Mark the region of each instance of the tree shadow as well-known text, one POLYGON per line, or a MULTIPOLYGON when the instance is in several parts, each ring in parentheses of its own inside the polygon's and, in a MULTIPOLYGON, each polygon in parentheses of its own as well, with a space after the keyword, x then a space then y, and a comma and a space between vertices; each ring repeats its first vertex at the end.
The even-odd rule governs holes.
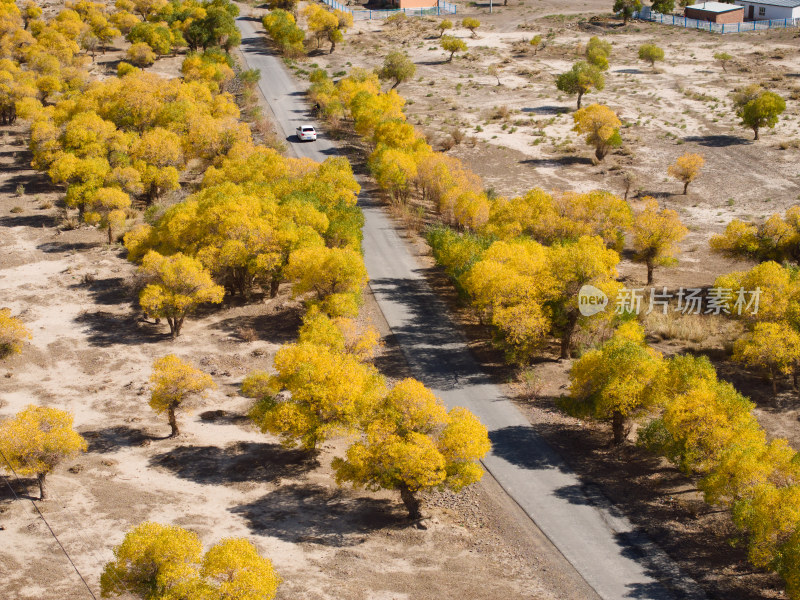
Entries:
POLYGON ((641 74, 644 72, 643 71, 637 68, 628 68, 624 69, 618 69, 612 72, 615 72, 613 73, 634 74, 641 74))
POLYGON ((248 482, 275 482, 280 479, 298 477, 319 466, 316 454, 302 450, 288 449, 276 443, 236 442, 222 448, 215 446, 180 446, 152 457, 149 462, 150 466, 164 468, 180 478, 206 485, 221 485, 248 482))
POLYGON ((37 245, 37 249, 46 253, 59 253, 84 251, 100 247, 103 245, 100 241, 92 242, 81 242, 54 241, 50 242, 47 242, 37 245))
POLYGON ((87 331, 87 340, 91 345, 103 347, 118 345, 131 345, 147 343, 157 343, 170 337, 164 326, 138 320, 133 314, 121 315, 103 311, 85 312, 75 317, 75 322, 84 325, 87 331))
POLYGON ((556 115, 566 113, 570 111, 569 107, 546 105, 548 106, 543 106, 526 108, 522 108, 521 112, 525 113, 529 113, 541 115, 556 115))
POLYGON ((152 436, 141 429, 122 425, 83 432, 81 434, 88 442, 88 452, 107 453, 115 452, 121 449, 126 448, 145 445, 145 442, 155 440, 160 438, 152 436))
POLYGON ((553 158, 533 158, 520 161, 521 164, 527 164, 536 167, 572 166, 575 165, 586 165, 590 166, 594 163, 590 158, 581 156, 563 156, 565 157, 553 158))
POLYGON ((56 223, 55 217, 47 214, 19 214, 0 217, 0 226, 9 227, 30 227, 35 228, 54 227, 56 223))
POLYGON ((39 500, 38 489, 38 483, 36 477, 26 478, 18 478, 4 475, 0 475, 0 503, 12 502, 16 500, 39 500), (30 492, 34 489, 34 493, 30 492))
POLYGON ((490 431, 489 435, 492 446, 492 453, 514 465, 529 470, 544 470, 557 469, 565 471, 566 467, 563 461, 560 457, 531 426, 515 425, 490 431))
POLYGON ((693 142, 705 147, 724 147, 740 145, 750 145, 753 141, 738 136, 722 135, 709 135, 705 136, 688 136, 683 138, 683 142, 693 142))
POLYGON ((352 546, 362 543, 370 532, 386 528, 396 529, 406 527, 410 521, 401 504, 389 500, 354 496, 341 489, 332 490, 316 484, 293 484, 284 486, 250 503, 229 509, 232 513, 242 516, 253 531, 278 538, 291 543, 307 542, 336 547, 352 546))
MULTIPOLYGON (((377 297, 386 299, 405 315, 405 325, 393 327, 394 339, 408 357, 412 365, 423 372, 417 376, 429 386, 442 391, 455 389, 464 385, 492 383, 488 371, 479 367, 449 316, 447 309, 423 277, 417 278, 381 278, 370 280, 370 287, 377 297)), ((418 273, 427 271, 419 268, 418 273)))
POLYGON ((230 413, 224 410, 211 410, 209 411, 204 411, 198 415, 201 421, 211 423, 233 425, 244 425, 249 423, 252 421, 245 415, 234 413, 230 413))
POLYGON ((94 303, 104 305, 116 305, 129 303, 135 300, 126 288, 124 279, 120 277, 112 277, 104 279, 97 279, 80 283, 76 283, 69 286, 73 289, 84 289, 88 291, 94 303))
POLYGON ((242 341, 255 341, 245 337, 244 332, 251 332, 255 335, 255 339, 280 344, 284 344, 296 341, 304 312, 302 306, 296 305, 282 308, 272 313, 249 316, 242 315, 221 320, 212 327, 228 333, 242 341))

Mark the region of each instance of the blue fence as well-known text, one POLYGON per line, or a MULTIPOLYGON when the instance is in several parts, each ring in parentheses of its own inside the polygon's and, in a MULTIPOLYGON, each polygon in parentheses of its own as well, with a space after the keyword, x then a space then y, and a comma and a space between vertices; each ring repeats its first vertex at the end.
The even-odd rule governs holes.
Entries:
POLYGON ((648 7, 634 13, 632 18, 686 28, 725 34, 795 27, 800 26, 800 19, 783 19, 725 24, 715 23, 673 15, 666 15, 651 11, 648 7))
POLYGON ((321 0, 326 4, 332 8, 352 14, 354 21, 361 20, 384 19, 401 12, 409 16, 434 16, 444 14, 457 14, 457 6, 443 0, 439 0, 437 6, 426 8, 384 9, 378 10, 358 9, 354 9, 335 0, 321 0))

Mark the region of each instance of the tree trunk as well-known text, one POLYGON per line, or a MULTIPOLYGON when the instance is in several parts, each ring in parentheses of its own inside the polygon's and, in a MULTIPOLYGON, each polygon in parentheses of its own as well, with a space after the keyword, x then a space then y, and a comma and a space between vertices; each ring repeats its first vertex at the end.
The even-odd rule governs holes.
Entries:
POLYGON ((401 498, 409 513, 409 517, 415 520, 421 518, 420 503, 414 492, 410 490, 406 484, 401 484, 400 489, 401 498))
POLYGON ((177 422, 175 412, 175 405, 170 405, 168 409, 168 416, 169 422, 171 429, 170 438, 176 437, 180 433, 177 422))
POLYGON ((653 261, 649 260, 646 262, 647 270, 647 281, 646 285, 651 285, 653 282, 653 278, 654 266, 653 261))
POLYGON ((390 90, 392 90, 396 88, 400 83, 400 80, 395 80, 395 83, 391 86, 390 90))
POLYGON ((571 342, 574 330, 577 323, 577 313, 569 315, 565 329, 561 341, 561 347, 560 358, 565 359, 570 358, 571 342))
POLYGON ((451 62, 453 58, 453 56, 455 52, 451 52, 451 54, 448 60, 448 62, 451 62))
POLYGON ((757 127, 753 127, 754 133, 754 140, 759 140, 759 128, 757 127))
POLYGON ((335 42, 332 41, 331 43, 331 47, 329 53, 330 54, 332 54, 334 52, 335 48, 335 42))
POLYGON ((108 228, 108 243, 110 246, 113 242, 112 235, 112 229, 110 225, 108 228))
POLYGON ((612 415, 612 423, 613 441, 614 445, 620 445, 624 440, 624 429, 625 419, 623 414, 619 411, 614 411, 612 415))
POLYGON ((686 195, 687 193, 688 187, 690 182, 686 181, 688 182, 684 182, 683 195, 686 195))
POLYGON ((598 145, 600 146, 597 146, 595 151, 595 155, 598 160, 599 161, 603 161, 605 156, 607 153, 607 146, 603 145, 598 145))
POLYGON ((579 92, 578 94, 577 101, 577 109, 580 110, 581 108, 581 104, 583 92, 579 92))
POLYGON ((778 390, 777 389, 777 380, 775 371, 774 367, 770 367, 769 372, 770 370, 770 377, 772 385, 773 394, 777 394, 778 390))
POLYGON ((46 480, 46 473, 37 473, 37 482, 39 487, 40 493, 40 497, 39 499, 43 501, 47 499, 46 480))

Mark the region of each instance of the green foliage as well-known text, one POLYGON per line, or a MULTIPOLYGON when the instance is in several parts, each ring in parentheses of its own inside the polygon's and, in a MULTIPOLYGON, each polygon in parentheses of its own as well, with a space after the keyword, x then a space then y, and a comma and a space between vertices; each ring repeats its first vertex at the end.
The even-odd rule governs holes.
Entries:
POLYGON ((612 50, 612 43, 602 40, 594 35, 587 44, 585 53, 586 57, 586 61, 590 64, 595 66, 602 71, 608 70, 609 66, 609 60, 612 50))
POLYGON ((581 109, 581 100, 584 94, 590 93, 594 89, 599 91, 604 89, 605 83, 604 77, 600 69, 596 65, 583 61, 579 61, 574 64, 570 70, 559 75, 556 81, 556 85, 559 90, 571 95, 577 95, 577 108, 581 109))
POLYGON ((302 56, 305 52, 303 42, 305 38, 305 32, 297 26, 294 16, 285 10, 277 9, 272 11, 262 19, 262 23, 267 32, 277 45, 285 56, 292 57, 302 56))
POLYGON ((454 54, 458 52, 467 52, 467 47, 466 42, 453 36, 447 35, 442 35, 440 39, 440 44, 443 50, 450 53, 448 60, 448 62, 452 61, 454 54))
POLYGON ((644 44, 639 47, 638 54, 639 59, 650 63, 653 68, 655 67, 655 62, 664 60, 664 50, 656 45, 647 43, 649 44, 644 44))
POLYGON ((625 24, 633 16, 634 12, 641 10, 642 6, 641 0, 614 0, 613 11, 621 15, 625 24))
POLYGON ((733 98, 737 116, 741 118, 741 123, 754 131, 754 139, 759 140, 759 130, 764 127, 774 128, 778 121, 779 116, 785 111, 786 107, 785 101, 779 95, 764 89, 757 85, 751 85, 734 93, 733 98))
POLYGON ((663 14, 669 15, 674 11, 675 7, 675 0, 654 0, 651 7, 653 11, 663 14))
POLYGON ((391 89, 395 88, 401 83, 412 78, 416 72, 416 67, 407 54, 397 51, 392 51, 386 56, 382 67, 378 74, 381 79, 394 80, 391 89))

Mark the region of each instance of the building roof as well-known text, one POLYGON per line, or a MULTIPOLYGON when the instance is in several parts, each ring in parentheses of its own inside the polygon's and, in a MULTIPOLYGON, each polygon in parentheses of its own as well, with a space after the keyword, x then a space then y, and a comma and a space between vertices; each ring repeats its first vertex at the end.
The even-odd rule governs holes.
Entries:
POLYGON ((791 8, 795 8, 800 7, 800 0, 743 0, 750 4, 758 4, 781 7, 791 8))
MULTIPOLYGON (((719 2, 704 2, 685 7, 691 9, 700 10, 713 13, 723 13, 741 9, 743 9, 743 6, 741 6, 719 2)), ((799 4, 800 0, 796 0, 799 4)))

